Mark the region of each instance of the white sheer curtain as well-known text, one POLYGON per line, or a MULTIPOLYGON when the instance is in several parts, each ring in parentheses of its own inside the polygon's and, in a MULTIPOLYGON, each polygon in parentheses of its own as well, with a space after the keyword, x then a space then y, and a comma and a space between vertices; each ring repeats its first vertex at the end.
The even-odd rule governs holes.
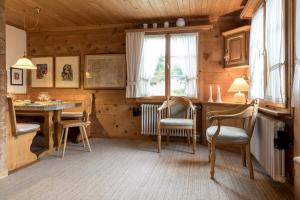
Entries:
POLYGON ((259 98, 260 99, 264 99, 264 89, 265 91, 264 84, 265 86, 264 79, 264 38, 263 40, 264 34, 264 10, 262 6, 256 11, 256 12, 253 17, 251 22, 250 39, 250 48, 249 56, 250 74, 250 78, 249 95, 251 99, 259 98))
POLYGON ((285 4, 284 0, 267 0, 266 3, 266 48, 267 52, 268 74, 268 78, 265 99, 274 103, 278 103, 282 104, 286 102, 285 81, 285 21, 284 4, 285 4))
MULTIPOLYGON (((165 36, 163 35, 146 35, 144 39, 144 45, 142 57, 141 68, 139 76, 139 81, 138 85, 140 93, 139 95, 140 97, 155 96, 164 96, 165 94, 165 84, 160 88, 151 87, 150 83, 150 79, 154 76, 154 73, 157 68, 160 58, 165 58, 165 36)), ((163 76, 164 80, 165 76, 163 76)), ((164 66, 164 61, 163 64, 164 66)))
POLYGON ((144 39, 144 32, 127 32, 126 35, 126 50, 127 70, 127 81, 126 94, 126 98, 133 98, 138 97, 140 92, 139 93, 138 83, 141 65, 141 61, 143 49, 144 39))
MULTIPOLYGON (((171 73, 172 75, 172 70, 176 67, 182 70, 184 78, 186 76, 186 81, 185 85, 184 92, 181 96, 193 97, 197 97, 197 68, 198 46, 198 33, 188 33, 186 34, 171 34, 171 59, 170 63, 171 67, 171 73)), ((176 95, 174 91, 176 89, 183 89, 179 86, 176 87, 176 78, 171 77, 171 96, 176 95)))
POLYGON ((296 56, 295 60, 294 79, 293 83, 292 100, 292 106, 295 107, 299 108, 300 106, 300 0, 297 0, 296 3, 296 24, 295 43, 295 56, 296 56))

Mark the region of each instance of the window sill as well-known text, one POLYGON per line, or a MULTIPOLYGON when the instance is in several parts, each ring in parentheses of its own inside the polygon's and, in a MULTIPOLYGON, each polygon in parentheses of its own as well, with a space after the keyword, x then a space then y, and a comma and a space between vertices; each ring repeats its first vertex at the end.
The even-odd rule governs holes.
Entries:
POLYGON ((291 114, 291 112, 287 111, 289 110, 283 111, 273 110, 266 108, 259 107, 259 112, 265 114, 278 117, 286 116, 290 116, 291 114))

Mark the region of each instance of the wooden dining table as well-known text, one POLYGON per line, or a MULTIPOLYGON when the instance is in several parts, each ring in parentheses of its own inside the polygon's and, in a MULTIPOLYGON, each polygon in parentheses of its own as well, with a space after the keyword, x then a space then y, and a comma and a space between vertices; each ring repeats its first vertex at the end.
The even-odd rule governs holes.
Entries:
POLYGON ((21 101, 19 102, 14 102, 14 106, 17 116, 43 116, 44 120, 42 127, 44 138, 44 150, 38 154, 38 157, 41 157, 50 153, 54 151, 58 144, 59 137, 62 131, 62 127, 58 124, 61 120, 61 116, 62 110, 76 107, 80 107, 83 103, 75 103, 54 101, 44 102, 32 102, 34 103, 21 101))

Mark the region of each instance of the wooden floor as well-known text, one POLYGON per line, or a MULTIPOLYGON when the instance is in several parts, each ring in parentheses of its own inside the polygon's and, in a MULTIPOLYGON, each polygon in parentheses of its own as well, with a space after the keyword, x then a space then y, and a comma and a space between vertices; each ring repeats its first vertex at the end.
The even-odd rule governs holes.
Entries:
POLYGON ((214 181, 209 178, 209 164, 207 160, 207 148, 199 145, 195 155, 188 153, 192 151, 185 143, 172 143, 168 146, 164 145, 161 154, 156 153, 156 143, 149 141, 137 141, 102 139, 92 139, 91 144, 93 149, 92 153, 81 151, 81 145, 69 145, 64 160, 60 158, 58 153, 45 157, 41 161, 14 173, 4 179, 0 180, 0 199, 45 200, 92 199, 107 200, 112 199, 119 200, 123 199, 132 200, 164 199, 174 200, 211 199, 216 200, 231 199, 253 199, 257 200, 266 199, 278 200, 287 199, 293 199, 292 194, 285 185, 273 182, 261 172, 262 170, 255 163, 255 180, 249 180, 248 170, 242 166, 239 154, 223 151, 217 151, 216 173, 214 181))

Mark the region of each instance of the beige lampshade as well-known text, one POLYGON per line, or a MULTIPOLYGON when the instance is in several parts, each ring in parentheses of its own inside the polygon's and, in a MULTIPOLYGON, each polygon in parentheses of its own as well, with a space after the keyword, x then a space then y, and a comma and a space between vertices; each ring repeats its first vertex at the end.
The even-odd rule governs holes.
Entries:
POLYGON ((37 69, 37 68, 32 62, 32 61, 24 56, 24 57, 21 58, 17 60, 16 64, 12 66, 13 68, 26 69, 37 69))
POLYGON ((244 92, 248 91, 248 87, 249 87, 247 82, 246 82, 244 78, 236 78, 228 90, 228 92, 244 92))

